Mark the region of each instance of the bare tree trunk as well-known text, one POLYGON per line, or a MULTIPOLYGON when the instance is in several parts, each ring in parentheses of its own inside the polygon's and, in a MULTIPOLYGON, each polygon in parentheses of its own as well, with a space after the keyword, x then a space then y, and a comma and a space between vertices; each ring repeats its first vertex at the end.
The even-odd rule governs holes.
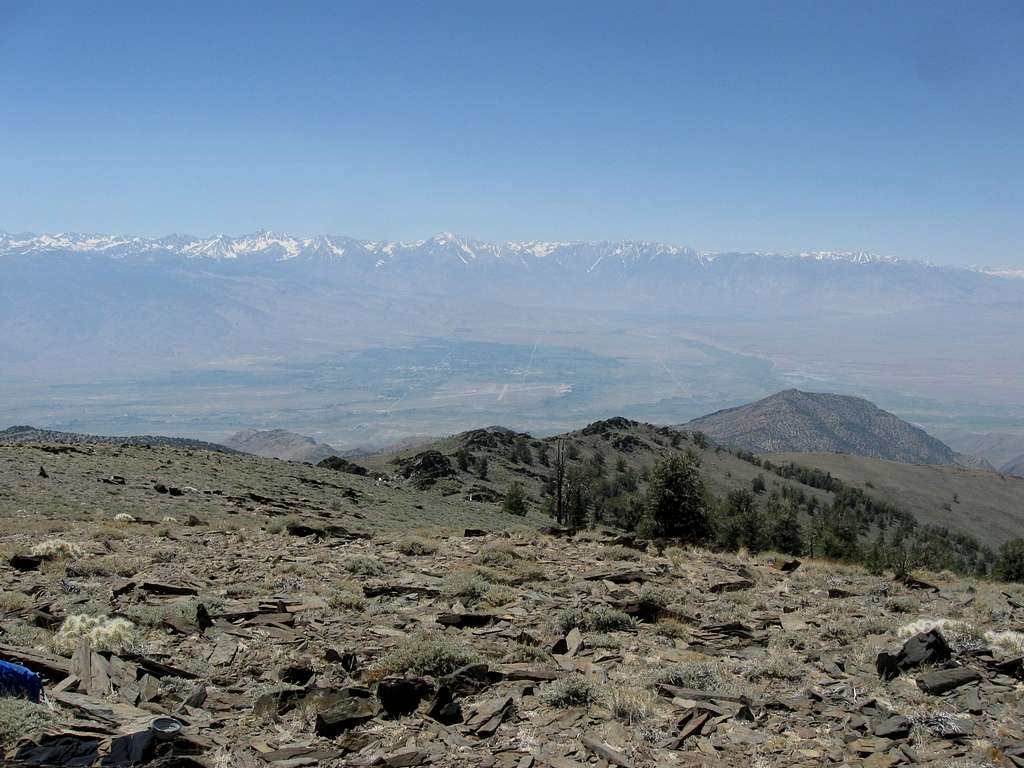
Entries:
POLYGON ((565 447, 563 439, 558 439, 556 443, 554 459, 555 501, 555 511, 556 521, 559 526, 564 526, 566 513, 565 506, 565 488, 566 470, 565 447))

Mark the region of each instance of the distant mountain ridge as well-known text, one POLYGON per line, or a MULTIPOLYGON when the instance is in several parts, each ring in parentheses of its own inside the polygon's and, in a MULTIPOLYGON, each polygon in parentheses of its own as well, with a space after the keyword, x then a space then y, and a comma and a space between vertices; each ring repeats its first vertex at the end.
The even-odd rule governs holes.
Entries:
POLYGON ((1008 474, 1020 474, 1024 469, 1024 435, 994 432, 983 433, 952 429, 937 431, 937 436, 960 453, 981 457, 998 470, 1008 474))
POLYGON ((951 448, 919 428, 861 398, 824 393, 814 393, 790 389, 749 404, 716 412, 684 424, 686 429, 702 431, 724 445, 756 453, 843 453, 915 464, 953 465, 958 463, 958 456, 951 448))
POLYGON ((341 452, 326 443, 321 443, 310 437, 281 429, 271 430, 245 430, 235 433, 224 439, 223 444, 238 451, 268 458, 276 458, 284 460, 316 463, 330 456, 347 456, 347 452, 341 452))
POLYGON ((790 313, 823 310, 875 314, 946 302, 1021 301, 1022 281, 982 270, 948 267, 856 251, 754 252, 712 252, 652 241, 515 241, 492 243, 447 233, 421 240, 397 241, 369 240, 337 235, 305 237, 263 231, 234 237, 222 235, 206 238, 178 235, 156 238, 68 233, 50 235, 0 233, 0 255, 12 282, 12 299, 25 290, 18 286, 44 272, 48 285, 68 270, 108 291, 108 281, 157 280, 164 298, 182 281, 194 290, 211 290, 211 298, 223 302, 231 280, 254 277, 350 291, 363 288, 446 295, 537 306, 570 306, 590 309, 665 310, 716 313, 759 311, 790 313))
MULTIPOLYGON (((581 252, 630 260, 657 257, 676 257, 708 262, 730 254, 702 251, 682 246, 650 241, 514 241, 491 243, 445 232, 427 239, 399 241, 368 240, 339 235, 302 237, 263 230, 235 237, 222 234, 205 238, 182 235, 151 238, 103 234, 69 233, 35 235, 0 232, 0 255, 69 252, 105 255, 113 259, 168 254, 191 259, 230 260, 259 257, 279 261, 301 258, 327 257, 352 259, 369 254, 376 256, 379 266, 408 254, 430 255, 451 254, 464 261, 547 259, 557 261, 581 252)), ((840 261, 859 264, 880 263, 922 263, 864 252, 809 251, 789 254, 756 252, 751 256, 801 258, 820 261, 840 261)))
POLYGON ((1002 473, 1024 478, 1024 453, 1007 462, 998 469, 1002 473))
POLYGON ((187 438, 147 435, 125 436, 104 436, 42 429, 25 425, 16 425, 0 431, 0 445, 35 444, 78 445, 101 444, 109 445, 166 446, 178 448, 204 450, 229 453, 237 453, 233 448, 219 444, 187 438))

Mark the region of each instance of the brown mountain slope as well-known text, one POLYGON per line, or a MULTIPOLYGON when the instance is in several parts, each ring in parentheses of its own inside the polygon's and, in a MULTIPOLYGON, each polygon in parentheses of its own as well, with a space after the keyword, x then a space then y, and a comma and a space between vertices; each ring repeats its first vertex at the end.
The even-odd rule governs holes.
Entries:
POLYGON ((1024 435, 994 432, 982 433, 958 429, 935 430, 936 436, 955 450, 962 453, 982 457, 995 467, 1001 468, 1024 456, 1024 435))
POLYGON ((315 463, 332 455, 346 455, 325 443, 320 443, 310 437, 279 429, 272 430, 246 430, 238 432, 224 439, 223 444, 236 450, 267 458, 276 458, 284 460, 315 463))
POLYGON ((983 544, 996 548, 1008 540, 1020 537, 1024 528, 1024 479, 1002 475, 992 472, 952 466, 916 465, 857 456, 834 454, 790 453, 767 456, 775 465, 791 461, 802 466, 818 468, 853 487, 859 487, 874 498, 896 505, 912 514, 920 522, 943 527, 971 535, 983 544))
POLYGON ((1000 469, 1002 473, 1024 478, 1024 453, 1003 465, 1000 469))
POLYGON ((724 445, 743 450, 760 453, 798 452, 845 453, 908 463, 950 465, 956 463, 956 454, 947 446, 922 430, 861 398, 824 393, 811 393, 793 389, 783 391, 754 403, 716 412, 685 424, 685 429, 702 431, 724 445))

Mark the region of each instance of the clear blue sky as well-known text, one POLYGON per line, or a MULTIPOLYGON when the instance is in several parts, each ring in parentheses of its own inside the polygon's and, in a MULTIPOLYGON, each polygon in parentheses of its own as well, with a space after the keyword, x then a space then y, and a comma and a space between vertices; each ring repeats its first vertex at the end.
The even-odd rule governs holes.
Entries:
POLYGON ((620 2, 113 3, 0 0, 0 228, 15 231, 109 231, 142 235, 236 233, 267 227, 299 234, 332 233, 404 239, 450 230, 485 239, 657 239, 713 250, 861 249, 940 262, 1024 266, 1024 2, 1003 2, 620 2))

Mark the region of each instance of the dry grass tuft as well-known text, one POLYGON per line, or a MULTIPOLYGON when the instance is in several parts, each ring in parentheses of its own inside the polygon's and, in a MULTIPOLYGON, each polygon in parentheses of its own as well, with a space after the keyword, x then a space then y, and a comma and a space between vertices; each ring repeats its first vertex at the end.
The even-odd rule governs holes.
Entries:
POLYGON ((598 558, 602 560, 615 561, 639 561, 641 558, 641 552, 633 548, 620 545, 607 545, 598 552, 598 558))
POLYGON ((49 539, 33 546, 30 553, 34 556, 41 557, 52 560, 63 559, 78 559, 84 556, 85 552, 83 548, 78 544, 60 539, 49 539))
POLYGON ((32 599, 24 593, 11 591, 2 591, 0 594, 0 612, 6 613, 25 610, 33 605, 32 599))
POLYGON ((653 688, 663 684, 678 687, 689 688, 735 696, 749 695, 750 691, 740 678, 723 664, 700 662, 683 662, 664 667, 651 673, 648 678, 648 685, 653 688))
POLYGON ((87 637, 93 650, 117 652, 134 642, 136 635, 135 625, 126 619, 118 618, 111 619, 106 616, 93 616, 82 614, 67 616, 67 618, 53 638, 53 646, 57 652, 67 656, 73 653, 80 637, 87 637))
POLYGON ((80 576, 132 576, 139 572, 145 564, 143 558, 119 554, 112 554, 103 556, 76 561, 69 567, 68 573, 80 576))
POLYGON ((753 681, 774 680, 792 682, 797 682, 804 679, 806 670, 802 661, 798 655, 789 649, 775 646, 769 648, 765 656, 745 662, 742 666, 742 673, 749 680, 753 681))
POLYGON ((650 718, 654 710, 655 698, 649 691, 632 686, 624 685, 611 685, 608 690, 609 706, 615 718, 625 723, 630 724, 642 722, 650 718))

